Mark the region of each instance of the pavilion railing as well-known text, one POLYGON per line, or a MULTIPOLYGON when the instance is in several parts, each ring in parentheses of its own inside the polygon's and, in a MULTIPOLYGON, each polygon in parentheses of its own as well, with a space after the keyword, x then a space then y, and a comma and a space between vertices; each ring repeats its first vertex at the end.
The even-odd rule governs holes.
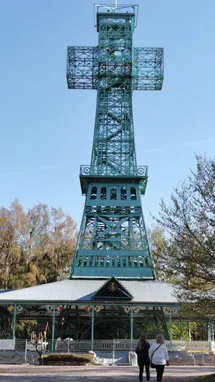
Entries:
MULTIPOLYGON (((190 341, 172 340, 172 352, 204 352, 206 353, 210 351, 211 344, 207 341, 190 341)), ((130 339, 116 339, 114 340, 94 340, 94 351, 112 351, 114 346, 116 351, 130 351, 131 343, 130 339)), ((91 347, 91 342, 82 340, 78 341, 73 341, 70 339, 65 339, 60 341, 56 340, 55 345, 55 351, 71 351, 69 352, 78 351, 90 351, 91 347)), ((170 351, 170 341, 165 341, 168 350, 170 351)), ((138 341, 134 339, 133 345, 134 350, 138 341)), ((155 342, 152 340, 148 339, 149 343, 155 342)))
MULTIPOLYGON (((214 349, 215 351, 215 342, 203 341, 189 341, 173 340, 171 350, 174 352, 192 352, 207 353, 214 349)), ((76 341, 71 338, 61 339, 63 340, 58 339, 54 341, 54 350, 57 352, 76 352, 85 351, 87 352, 91 350, 91 340, 82 340, 76 341)), ((108 352, 113 350, 113 345, 116 351, 130 351, 131 342, 130 339, 117 339, 112 340, 94 340, 93 348, 95 352, 100 351, 108 352)), ((24 340, 26 339, 16 339, 15 344, 13 340, 4 340, 0 339, 0 350, 13 350, 22 352, 25 351, 26 344, 27 342, 27 350, 31 352, 35 351, 34 347, 31 343, 30 339, 24 340)), ((52 345, 52 341, 50 338, 48 341, 49 345, 46 351, 51 352, 52 345)), ((165 342, 169 351, 170 351, 170 341, 166 340, 165 342)), ((137 340, 133 340, 133 348, 135 348, 137 344, 137 340)), ((154 340, 148 339, 149 343, 155 342, 154 340)))

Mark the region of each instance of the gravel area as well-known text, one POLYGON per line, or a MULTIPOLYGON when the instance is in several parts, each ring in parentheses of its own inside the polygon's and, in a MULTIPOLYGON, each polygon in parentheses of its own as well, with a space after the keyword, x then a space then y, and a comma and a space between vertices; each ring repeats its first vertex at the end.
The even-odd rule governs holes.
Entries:
MULTIPOLYGON (((32 382, 36 381, 45 382, 63 382, 67 381, 80 382, 138 382, 138 367, 122 366, 88 366, 84 367, 58 366, 60 367, 52 366, 43 366, 21 365, 0 365, 0 381, 3 382, 32 382)), ((179 366, 181 367, 171 366, 166 368, 163 382, 187 382, 193 379, 192 377, 214 373, 215 373, 215 367, 202 366, 179 366)), ((151 369, 151 382, 156 382, 155 371, 151 369)))

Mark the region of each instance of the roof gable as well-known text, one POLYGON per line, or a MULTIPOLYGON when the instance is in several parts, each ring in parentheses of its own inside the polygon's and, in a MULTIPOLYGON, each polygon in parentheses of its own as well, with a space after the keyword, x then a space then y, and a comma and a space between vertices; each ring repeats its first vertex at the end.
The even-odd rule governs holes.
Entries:
POLYGON ((129 301, 133 299, 133 297, 128 291, 118 280, 113 277, 111 277, 108 281, 104 283, 100 289, 98 289, 93 298, 95 300, 124 300, 129 301))

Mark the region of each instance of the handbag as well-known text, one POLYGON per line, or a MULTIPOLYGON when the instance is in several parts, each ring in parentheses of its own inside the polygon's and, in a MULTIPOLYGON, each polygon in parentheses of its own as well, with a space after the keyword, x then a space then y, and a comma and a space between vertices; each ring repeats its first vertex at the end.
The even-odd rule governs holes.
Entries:
POLYGON ((160 344, 154 351, 151 356, 151 360, 150 367, 152 368, 156 368, 156 365, 152 362, 152 358, 154 354, 162 344, 160 344))

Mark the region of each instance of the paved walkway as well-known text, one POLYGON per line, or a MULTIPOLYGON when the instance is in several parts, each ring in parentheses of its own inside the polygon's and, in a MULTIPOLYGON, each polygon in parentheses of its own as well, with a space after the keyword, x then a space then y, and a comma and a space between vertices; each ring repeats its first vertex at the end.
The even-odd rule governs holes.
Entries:
MULTIPOLYGON (((32 382, 36 381, 45 382, 64 382, 68 381, 79 382, 138 382, 138 367, 122 366, 97 366, 79 367, 61 366, 57 367, 47 366, 17 365, 0 365, 0 382, 32 382)), ((163 382, 188 382, 195 376, 205 375, 215 373, 215 367, 207 367, 209 366, 199 367, 184 366, 177 367, 171 366, 166 368, 163 382)), ((153 369, 151 372, 151 382, 156 382, 155 373, 153 369)))

